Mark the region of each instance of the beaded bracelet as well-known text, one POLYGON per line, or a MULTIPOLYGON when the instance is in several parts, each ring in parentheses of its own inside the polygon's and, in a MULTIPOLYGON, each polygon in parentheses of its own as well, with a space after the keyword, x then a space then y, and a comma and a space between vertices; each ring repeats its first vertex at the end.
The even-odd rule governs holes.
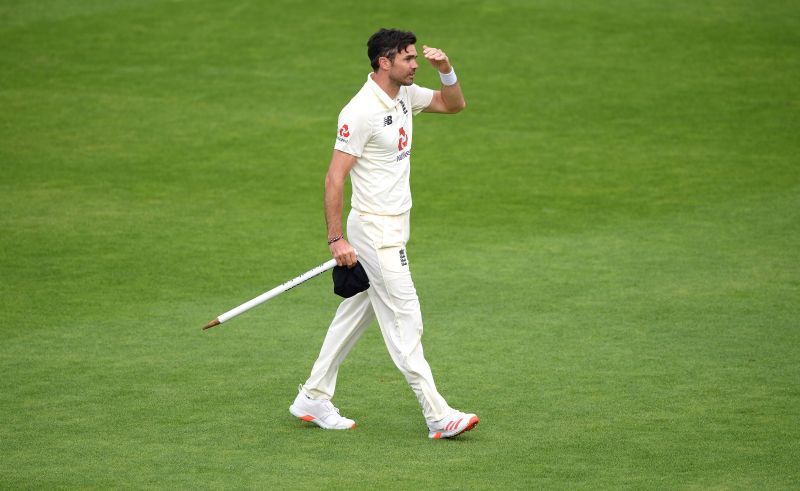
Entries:
POLYGON ((341 234, 327 241, 328 245, 330 245, 342 239, 343 239, 343 235, 341 234))

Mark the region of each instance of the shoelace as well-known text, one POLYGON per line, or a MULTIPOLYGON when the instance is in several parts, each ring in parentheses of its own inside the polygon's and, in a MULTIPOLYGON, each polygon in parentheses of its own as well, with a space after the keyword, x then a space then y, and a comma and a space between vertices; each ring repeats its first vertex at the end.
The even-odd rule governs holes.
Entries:
POLYGON ((334 411, 338 414, 340 414, 339 409, 333 405, 330 401, 325 401, 327 402, 323 403, 323 406, 330 411, 334 411))

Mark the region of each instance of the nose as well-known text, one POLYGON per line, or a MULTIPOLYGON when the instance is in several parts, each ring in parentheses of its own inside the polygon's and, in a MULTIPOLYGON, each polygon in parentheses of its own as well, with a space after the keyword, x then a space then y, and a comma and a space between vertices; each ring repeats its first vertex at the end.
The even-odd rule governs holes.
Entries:
POLYGON ((415 70, 418 68, 418 64, 416 60, 412 60, 410 67, 411 68, 415 70))

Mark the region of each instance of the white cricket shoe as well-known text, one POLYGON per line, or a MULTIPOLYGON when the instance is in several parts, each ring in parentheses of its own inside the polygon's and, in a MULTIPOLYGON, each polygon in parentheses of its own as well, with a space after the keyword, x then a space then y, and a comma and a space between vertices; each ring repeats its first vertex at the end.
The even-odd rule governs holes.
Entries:
POLYGON ((450 438, 471 430, 478 424, 479 418, 474 414, 461 412, 454 410, 449 416, 433 423, 429 424, 429 438, 435 439, 450 438))
POLYGON ((353 420, 341 416, 338 409, 328 400, 315 400, 310 398, 303 392, 301 387, 298 395, 289 409, 291 414, 305 421, 311 422, 325 429, 345 430, 355 428, 356 424, 353 420))

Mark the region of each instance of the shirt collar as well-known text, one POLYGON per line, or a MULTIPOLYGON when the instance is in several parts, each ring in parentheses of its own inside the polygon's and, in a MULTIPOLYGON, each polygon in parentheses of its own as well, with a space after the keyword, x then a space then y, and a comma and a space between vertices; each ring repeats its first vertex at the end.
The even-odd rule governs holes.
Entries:
POLYGON ((392 108, 397 105, 398 101, 389 97, 387 93, 372 79, 372 72, 367 77, 366 85, 370 87, 375 94, 387 108, 392 108))

